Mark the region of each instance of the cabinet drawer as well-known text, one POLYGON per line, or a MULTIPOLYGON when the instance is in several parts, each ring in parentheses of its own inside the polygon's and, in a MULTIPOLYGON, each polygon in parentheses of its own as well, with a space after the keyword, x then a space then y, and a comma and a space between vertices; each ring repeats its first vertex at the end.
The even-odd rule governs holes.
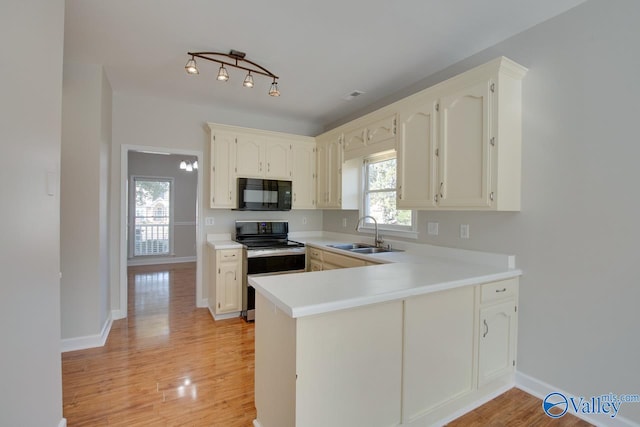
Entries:
POLYGON ((517 290, 517 286, 518 284, 517 279, 510 279, 508 280, 500 281, 487 284, 481 286, 481 303, 484 303, 498 300, 515 297, 517 290))
POLYGON ((364 266, 366 265, 366 261, 359 259, 341 255, 330 252, 324 252, 323 257, 323 261, 326 263, 330 263, 338 267, 346 268, 364 266))
POLYGON ((323 251, 312 247, 308 247, 308 254, 310 258, 310 259, 314 259, 320 261, 324 260, 323 259, 323 251))
POLYGON ((221 250, 217 251, 218 253, 218 258, 220 262, 235 262, 241 259, 241 250, 231 249, 227 249, 225 250, 221 250))

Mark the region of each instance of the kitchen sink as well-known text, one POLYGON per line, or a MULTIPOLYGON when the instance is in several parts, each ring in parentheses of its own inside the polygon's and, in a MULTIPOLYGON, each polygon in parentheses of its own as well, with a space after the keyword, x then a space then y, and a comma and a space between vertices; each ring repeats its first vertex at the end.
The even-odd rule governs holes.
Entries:
POLYGON ((374 247, 366 247, 362 248, 358 248, 350 249, 349 251, 351 252, 363 254, 369 254, 382 253, 391 252, 392 250, 390 249, 374 247))
POLYGON ((352 251, 358 249, 375 249, 374 245, 370 245, 362 243, 349 243, 347 244, 343 244, 327 245, 330 247, 343 250, 352 251))
POLYGON ((395 249, 387 248, 376 247, 372 245, 361 243, 350 243, 348 244, 343 244, 327 245, 330 247, 337 249, 344 250, 350 252, 364 254, 371 254, 380 253, 393 252, 400 251, 395 249))

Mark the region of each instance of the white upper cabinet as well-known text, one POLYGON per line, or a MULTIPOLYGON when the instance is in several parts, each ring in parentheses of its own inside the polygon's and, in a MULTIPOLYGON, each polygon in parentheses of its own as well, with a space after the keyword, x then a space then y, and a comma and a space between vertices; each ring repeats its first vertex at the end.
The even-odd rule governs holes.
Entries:
POLYGON ((285 180, 291 180, 292 172, 292 144, 288 141, 267 139, 265 146, 265 155, 264 162, 266 166, 264 173, 265 178, 285 180))
POLYGON ((489 143, 492 127, 490 110, 493 103, 490 88, 495 86, 492 80, 484 80, 442 98, 440 104, 439 137, 439 206, 444 207, 468 207, 489 208, 494 197, 491 193, 491 159, 489 143))
POLYGON ((398 206, 406 209, 475 210, 516 211, 520 209, 521 156, 521 81, 527 70, 506 58, 499 58, 391 105, 399 112, 398 169, 398 206))
POLYGON ((235 169, 235 134, 227 132, 212 129, 211 135, 210 156, 210 208, 234 208, 236 203, 236 183, 234 171, 235 169))
POLYGON ((348 160, 394 149, 396 148, 397 121, 397 116, 395 112, 386 112, 382 113, 376 112, 356 120, 340 128, 343 133, 344 160, 348 160))
POLYGON ((249 178, 262 178, 264 175, 264 163, 265 149, 263 139, 258 136, 249 134, 245 135, 241 134, 237 134, 236 143, 236 147, 235 172, 238 177, 249 178))
POLYGON ((316 144, 307 142, 297 142, 292 144, 292 160, 291 164, 292 172, 292 187, 293 194, 292 209, 315 209, 316 205, 316 144))
POLYGON ((293 209, 313 209, 316 200, 315 189, 315 139, 311 137, 208 123, 211 130, 211 208, 235 208, 237 203, 237 178, 255 178, 285 180, 292 181, 296 199, 301 200, 293 203, 293 209), (293 146, 305 146, 294 160, 303 162, 295 168, 295 178, 293 165, 294 161, 293 146))
POLYGON ((428 208, 436 206, 435 190, 437 178, 437 166, 435 154, 437 137, 437 99, 427 93, 427 96, 417 96, 403 104, 399 110, 399 136, 397 154, 397 204, 398 208, 428 208))
POLYGON ((237 138, 236 149, 236 173, 238 177, 255 178, 261 178, 291 180, 291 145, 289 141, 279 140, 257 135, 245 135, 239 134, 237 138))
POLYGON ((317 208, 341 209, 342 187, 342 159, 343 155, 342 144, 342 134, 333 132, 317 136, 317 208))

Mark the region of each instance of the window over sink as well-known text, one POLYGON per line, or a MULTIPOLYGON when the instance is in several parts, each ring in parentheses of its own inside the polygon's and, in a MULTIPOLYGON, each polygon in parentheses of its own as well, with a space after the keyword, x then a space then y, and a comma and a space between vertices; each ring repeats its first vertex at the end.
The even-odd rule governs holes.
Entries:
MULTIPOLYGON (((382 154, 377 154, 364 159, 363 174, 364 180, 362 216, 368 215, 375 218, 380 230, 388 230, 404 232, 415 232, 415 210, 397 209, 396 202, 397 187, 396 180, 396 155, 394 151, 382 154)), ((367 218, 366 227, 373 228, 373 221, 367 218)))

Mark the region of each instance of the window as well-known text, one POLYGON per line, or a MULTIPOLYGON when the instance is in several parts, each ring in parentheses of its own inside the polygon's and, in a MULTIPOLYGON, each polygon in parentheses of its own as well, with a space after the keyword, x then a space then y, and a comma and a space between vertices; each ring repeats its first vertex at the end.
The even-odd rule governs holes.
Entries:
MULTIPOLYGON (((397 209, 396 204, 396 162, 395 153, 374 156, 365 159, 364 164, 364 192, 363 215, 369 215, 375 218, 378 223, 379 228, 384 229, 407 231, 414 231, 414 212, 410 210, 397 209)), ((368 219, 367 223, 374 223, 368 219)))
POLYGON ((171 204, 172 198, 173 178, 155 178, 133 177, 132 182, 134 190, 132 203, 135 208, 132 223, 133 238, 131 254, 135 257, 142 256, 155 256, 170 255, 172 251, 173 211, 171 204))

